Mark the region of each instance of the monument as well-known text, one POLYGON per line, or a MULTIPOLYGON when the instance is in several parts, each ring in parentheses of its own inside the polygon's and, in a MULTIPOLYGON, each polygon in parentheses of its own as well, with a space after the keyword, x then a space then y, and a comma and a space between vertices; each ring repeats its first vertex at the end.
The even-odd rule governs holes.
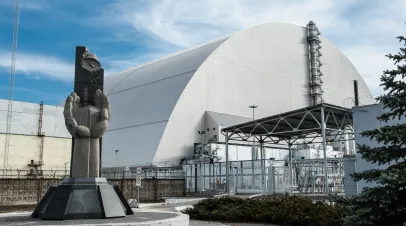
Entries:
POLYGON ((50 187, 30 217, 51 220, 86 219, 97 219, 123 217, 134 214, 117 185, 109 185, 107 180, 101 177, 101 157, 102 137, 107 128, 110 117, 110 106, 107 96, 103 93, 104 71, 95 54, 90 53, 86 47, 77 46, 76 50, 75 79, 74 92, 69 95, 66 100, 64 111, 65 124, 67 129, 72 136, 72 145, 71 168, 70 178, 65 178, 60 185, 54 185, 50 187))

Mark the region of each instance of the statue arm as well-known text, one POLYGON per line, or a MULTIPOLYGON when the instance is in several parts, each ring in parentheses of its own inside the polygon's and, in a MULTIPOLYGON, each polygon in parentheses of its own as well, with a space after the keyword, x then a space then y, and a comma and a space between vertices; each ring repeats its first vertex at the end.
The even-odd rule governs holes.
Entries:
POLYGON ((99 89, 95 92, 94 98, 94 102, 96 106, 100 109, 100 121, 92 127, 91 132, 91 137, 95 138, 99 138, 102 137, 108 126, 108 122, 110 118, 110 105, 107 96, 99 89))
POLYGON ((90 135, 90 131, 87 127, 82 125, 78 125, 74 117, 74 113, 80 108, 80 98, 77 94, 73 92, 67 98, 65 103, 64 112, 65 124, 67 129, 72 136, 76 138, 77 137, 89 137, 90 135))

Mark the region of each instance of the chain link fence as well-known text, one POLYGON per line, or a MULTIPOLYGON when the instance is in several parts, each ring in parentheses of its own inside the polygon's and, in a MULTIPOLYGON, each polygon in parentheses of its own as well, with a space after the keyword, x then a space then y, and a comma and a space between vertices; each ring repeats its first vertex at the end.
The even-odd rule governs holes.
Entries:
MULTIPOLYGON (((318 159, 314 160, 307 160, 295 161, 290 164, 286 161, 274 161, 265 160, 245 161, 237 161, 229 163, 229 176, 230 192, 238 194, 284 194, 289 193, 293 194, 314 195, 324 194, 326 188, 329 193, 343 194, 345 191, 344 183, 345 179, 344 168, 344 163, 345 159, 340 159, 328 160, 327 167, 327 178, 328 184, 325 186, 324 173, 325 169, 323 159, 318 159)), ((186 193, 199 196, 222 194, 227 192, 226 185, 226 162, 217 162, 215 163, 201 163, 184 165, 185 177, 186 193)))

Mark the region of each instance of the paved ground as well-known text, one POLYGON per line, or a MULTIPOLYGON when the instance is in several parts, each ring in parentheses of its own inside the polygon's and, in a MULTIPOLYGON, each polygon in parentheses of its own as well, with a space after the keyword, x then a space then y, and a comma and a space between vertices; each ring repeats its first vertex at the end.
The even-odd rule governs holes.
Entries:
MULTIPOLYGON (((135 222, 158 220, 173 217, 177 215, 169 212, 174 212, 174 207, 186 206, 190 206, 199 202, 197 201, 188 202, 173 204, 165 204, 167 205, 159 204, 148 206, 142 207, 143 212, 140 214, 139 209, 134 209, 135 215, 124 218, 111 219, 116 223, 125 223, 130 221, 135 222)), ((193 220, 190 220, 190 226, 265 226, 270 224, 263 224, 241 223, 231 223, 209 222, 193 220)), ((18 217, 16 215, 11 218, 7 219, 7 225, 12 225, 16 226, 21 225, 27 226, 34 225, 38 225, 38 222, 30 218, 26 215, 22 217, 18 217)), ((66 225, 100 223, 98 220, 81 220, 80 222, 76 221, 63 221, 63 223, 56 221, 60 224, 57 225, 66 225)), ((4 225, 5 221, 0 217, 0 225, 4 225)), ((49 225, 56 225, 54 221, 47 221, 49 225)), ((104 221, 103 223, 108 223, 104 221)))
POLYGON ((45 221, 31 218, 29 214, 25 214, 23 215, 19 214, 15 214, 2 217, 0 217, 0 225, 8 225, 17 226, 22 225, 26 226, 35 225, 80 225, 93 224, 126 223, 130 223, 147 221, 151 221, 162 220, 175 217, 179 214, 174 213, 154 212, 135 212, 135 214, 128 216, 124 218, 100 219, 73 220, 55 221, 45 221))
POLYGON ((209 222, 193 220, 190 220, 190 222, 189 226, 266 226, 264 225, 273 226, 278 226, 276 225, 265 224, 261 224, 243 223, 225 223, 209 222))

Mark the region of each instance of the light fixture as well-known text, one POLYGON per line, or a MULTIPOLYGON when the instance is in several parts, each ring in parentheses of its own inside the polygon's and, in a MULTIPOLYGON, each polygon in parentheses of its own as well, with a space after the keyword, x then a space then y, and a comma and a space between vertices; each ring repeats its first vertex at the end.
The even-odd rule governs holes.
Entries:
POLYGON ((81 66, 85 69, 92 72, 97 71, 101 69, 101 65, 97 58, 96 54, 90 53, 88 49, 85 49, 87 50, 83 53, 83 57, 81 61, 81 66))

